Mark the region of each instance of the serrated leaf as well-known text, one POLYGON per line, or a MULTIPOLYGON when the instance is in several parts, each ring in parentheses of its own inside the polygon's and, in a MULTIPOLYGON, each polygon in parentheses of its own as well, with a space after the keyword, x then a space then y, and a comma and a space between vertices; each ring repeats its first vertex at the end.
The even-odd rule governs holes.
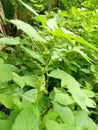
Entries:
POLYGON ((39 119, 39 114, 38 110, 33 107, 34 106, 31 106, 24 108, 19 114, 16 118, 14 124, 13 122, 12 129, 10 130, 39 130, 39 123, 40 117, 39 119))
POLYGON ((12 45, 16 45, 20 44, 19 38, 6 37, 2 38, 0 38, 0 43, 3 44, 12 45))
POLYGON ((10 20, 11 23, 15 25, 20 29, 26 33, 26 34, 32 38, 36 39, 37 41, 44 42, 45 41, 37 32, 31 25, 20 20, 10 20))
POLYGON ((37 60, 43 64, 44 64, 44 59, 43 58, 39 53, 25 47, 21 46, 21 47, 23 50, 24 51, 27 53, 33 58, 37 60))
POLYGON ((77 103, 80 107, 88 112, 87 106, 90 107, 95 107, 95 105, 83 92, 80 87, 80 84, 70 75, 62 70, 56 69, 58 70, 54 70, 48 75, 51 77, 52 77, 56 78, 61 79, 61 85, 62 87, 66 87, 67 85, 67 89, 68 88, 70 93, 71 93, 73 98, 77 103))

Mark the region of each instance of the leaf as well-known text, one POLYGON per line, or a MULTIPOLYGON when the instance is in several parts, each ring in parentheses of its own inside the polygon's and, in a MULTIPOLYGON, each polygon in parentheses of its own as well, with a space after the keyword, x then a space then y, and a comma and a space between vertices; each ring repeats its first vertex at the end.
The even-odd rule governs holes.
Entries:
POLYGON ((73 99, 66 93, 65 93, 60 90, 56 88, 54 88, 55 96, 54 101, 63 105, 68 105, 74 103, 73 99))
POLYGON ((19 38, 6 37, 2 38, 0 38, 0 43, 10 45, 16 45, 20 44, 19 38))
POLYGON ((0 103, 6 107, 6 108, 13 109, 14 107, 15 106, 11 96, 4 94, 0 94, 0 103))
POLYGON ((40 81, 38 77, 36 76, 31 75, 33 76, 26 75, 24 76, 19 76, 19 75, 13 72, 13 78, 14 82, 15 82, 22 88, 26 85, 28 85, 35 88, 39 87, 40 83, 40 81))
POLYGON ((90 118, 89 117, 86 112, 82 110, 83 111, 78 111, 76 114, 76 123, 77 127, 79 125, 83 128, 81 129, 94 130, 98 130, 98 126, 94 123, 92 119, 90 118))
POLYGON ((59 28, 58 27, 56 23, 56 19, 54 17, 53 19, 49 19, 46 24, 47 24, 47 26, 51 28, 52 31, 53 29, 53 32, 55 28, 59 28))
POLYGON ((27 53, 33 58, 37 60, 43 64, 44 64, 44 59, 43 58, 39 53, 27 48, 23 46, 20 47, 24 50, 22 51, 25 51, 27 53))
POLYGON ((75 119, 73 113, 70 108, 62 106, 56 103, 54 103, 54 107, 53 105, 55 111, 57 112, 65 124, 69 124, 70 126, 74 126, 75 124, 75 119))
POLYGON ((0 130, 11 130, 11 124, 9 120, 1 120, 0 118, 0 130))
POLYGON ((63 28, 56 28, 54 32, 52 33, 57 36, 64 37, 69 40, 72 40, 73 39, 77 42, 81 43, 81 44, 86 46, 92 49, 97 52, 98 52, 98 49, 94 46, 86 41, 85 39, 80 36, 79 36, 68 30, 62 27, 63 28))
POLYGON ((9 81, 13 78, 12 72, 17 69, 16 68, 16 67, 12 65, 8 64, 5 64, 1 63, 0 66, 0 82, 4 82, 9 81))
POLYGON ((40 81, 38 77, 33 75, 32 76, 28 76, 26 75, 21 78, 24 80, 25 84, 31 86, 35 88, 38 88, 40 84, 40 81))
POLYGON ((86 60, 90 63, 91 63, 92 59, 89 58, 86 53, 85 53, 79 49, 77 48, 75 48, 72 50, 78 53, 86 60))
POLYGON ((98 49, 94 46, 86 41, 86 40, 81 37, 76 35, 75 37, 74 37, 76 41, 84 45, 85 45, 90 48, 97 52, 98 52, 98 49))
POLYGON ((49 120, 46 121, 46 126, 47 130, 64 130, 63 126, 55 121, 49 120))
POLYGON ((38 15, 35 10, 25 3, 23 1, 19 0, 23 5, 24 6, 36 16, 38 15))
POLYGON ((26 92, 22 95, 23 98, 21 99, 25 102, 34 103, 36 103, 38 92, 38 90, 36 89, 32 89, 26 92))
POLYGON ((27 107, 22 110, 16 118, 14 124, 13 122, 12 129, 10 130, 39 130, 39 113, 37 109, 32 106, 34 105, 27 107))
POLYGON ((31 25, 24 22, 20 20, 10 20, 11 23, 15 25, 20 29, 26 33, 26 34, 32 38, 36 39, 37 41, 44 42, 45 41, 36 31, 31 25))
POLYGON ((23 77, 21 77, 15 73, 13 73, 13 78, 14 82, 16 82, 22 89, 25 85, 25 81, 21 78, 23 77))
POLYGON ((95 107, 95 103, 92 102, 83 92, 80 87, 80 84, 70 75, 62 70, 56 69, 58 70, 54 70, 48 75, 51 77, 52 77, 56 78, 61 79, 61 85, 62 87, 66 87, 67 86, 69 90, 69 91, 72 95, 73 98, 77 103, 80 107, 88 112, 88 110, 86 106, 91 107, 95 107))
POLYGON ((47 120, 46 122, 46 126, 47 130, 79 130, 81 129, 76 129, 76 128, 69 125, 58 123, 55 121, 51 120, 47 120))

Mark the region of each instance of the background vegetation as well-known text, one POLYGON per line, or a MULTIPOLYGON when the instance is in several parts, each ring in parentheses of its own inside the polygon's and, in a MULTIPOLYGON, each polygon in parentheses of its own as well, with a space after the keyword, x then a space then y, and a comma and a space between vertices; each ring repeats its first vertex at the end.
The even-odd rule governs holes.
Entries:
POLYGON ((17 0, 1 0, 0 3, 0 71, 0 130, 54 130, 52 129, 61 130, 98 130, 98 62, 98 5, 97 0, 68 0, 48 0, 23 0, 25 1, 17 0))

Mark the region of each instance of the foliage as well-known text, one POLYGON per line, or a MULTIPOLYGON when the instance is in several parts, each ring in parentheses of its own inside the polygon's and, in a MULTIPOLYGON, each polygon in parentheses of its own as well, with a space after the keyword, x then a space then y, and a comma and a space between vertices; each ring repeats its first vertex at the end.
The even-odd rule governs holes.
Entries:
MULTIPOLYGON (((79 3, 78 3, 76 7, 72 5, 71 9, 62 11, 58 8, 57 12, 52 11, 48 13, 41 15, 40 11, 36 12, 38 5, 37 1, 33 0, 30 2, 35 4, 35 10, 33 9, 31 4, 21 1, 16 5, 21 4, 21 6, 25 7, 25 13, 29 12, 29 16, 30 18, 26 20, 12 19, 10 20, 6 19, 7 23, 17 27, 17 31, 22 32, 17 37, 7 35, 6 37, 1 34, 0 43, 0 130, 48 130, 52 129, 61 130, 98 130, 98 110, 97 106, 98 102, 98 48, 97 42, 98 38, 98 14, 97 7, 93 8, 93 6, 85 7, 85 1, 80 5, 84 6, 85 8, 77 8, 79 3), (28 20, 34 16, 34 24, 28 20), (29 21, 28 23, 25 21, 29 21)), ((44 8, 43 1, 40 1, 43 8, 44 8)))

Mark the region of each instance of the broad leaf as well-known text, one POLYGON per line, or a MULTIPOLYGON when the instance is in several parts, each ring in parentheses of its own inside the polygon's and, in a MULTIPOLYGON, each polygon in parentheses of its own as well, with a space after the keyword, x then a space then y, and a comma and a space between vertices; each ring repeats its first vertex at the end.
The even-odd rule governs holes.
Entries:
POLYGON ((13 78, 14 82, 16 82, 22 89, 25 85, 25 81, 21 78, 23 77, 21 77, 15 73, 13 73, 13 78))
POLYGON ((61 104, 62 105, 68 105, 74 103, 73 99, 66 93, 63 92, 65 91, 62 91, 56 88, 54 88, 55 96, 54 101, 61 104))
POLYGON ((13 109, 15 105, 13 101, 11 96, 9 95, 4 94, 0 94, 0 103, 6 107, 6 108, 13 109))
POLYGON ((32 106, 24 108, 16 118, 11 130, 39 130, 39 114, 37 109, 36 109, 32 106))
POLYGON ((64 130, 63 126, 55 121, 49 120, 46 121, 46 126, 47 130, 64 130))
POLYGON ((74 126, 75 124, 75 119, 73 113, 70 108, 62 106, 56 103, 54 103, 54 109, 59 115, 65 124, 69 124, 70 126, 74 126))
POLYGON ((48 75, 51 77, 52 77, 56 78, 61 79, 61 85, 62 87, 66 87, 67 86, 69 90, 69 91, 72 95, 73 98, 81 108, 87 111, 88 111, 86 106, 91 107, 95 107, 95 103, 91 101, 92 100, 88 98, 83 92, 80 87, 80 84, 70 75, 62 70, 56 69, 58 70, 54 70, 48 75))
POLYGON ((28 76, 26 75, 21 78, 24 80, 25 84, 31 86, 35 88, 38 88, 40 84, 40 81, 38 77, 33 75, 32 76, 28 76))
POLYGON ((94 123, 92 119, 88 117, 87 113, 83 111, 78 111, 76 114, 76 123, 77 127, 79 125, 83 128, 81 129, 94 130, 98 130, 98 126, 94 123))
POLYGON ((10 20, 11 23, 15 25, 20 29, 26 33, 26 34, 32 38, 36 39, 37 41, 44 42, 44 40, 37 32, 32 26, 22 21, 18 20, 10 20))
POLYGON ((22 95, 23 98, 21 99, 25 102, 34 103, 36 103, 38 92, 38 90, 36 89, 32 89, 26 92, 22 95))
POLYGON ((13 77, 12 72, 17 69, 12 65, 8 64, 5 64, 1 63, 0 66, 0 82, 5 82, 11 80, 13 77))

